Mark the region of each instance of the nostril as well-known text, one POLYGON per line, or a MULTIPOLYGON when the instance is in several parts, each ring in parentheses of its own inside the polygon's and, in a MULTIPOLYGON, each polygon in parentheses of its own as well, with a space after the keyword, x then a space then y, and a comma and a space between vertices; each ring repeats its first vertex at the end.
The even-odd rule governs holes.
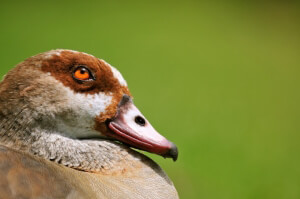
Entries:
POLYGON ((140 116, 136 116, 135 118, 135 122, 139 125, 141 126, 145 126, 146 122, 144 118, 140 116))

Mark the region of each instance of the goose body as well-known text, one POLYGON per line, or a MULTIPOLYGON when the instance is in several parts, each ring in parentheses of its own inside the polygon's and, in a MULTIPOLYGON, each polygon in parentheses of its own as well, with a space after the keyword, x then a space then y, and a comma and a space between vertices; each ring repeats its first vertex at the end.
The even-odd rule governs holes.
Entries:
POLYGON ((84 53, 68 50, 54 50, 31 57, 18 65, 8 73, 0 84, 0 199, 29 198, 95 198, 108 199, 112 198, 157 199, 174 199, 178 198, 177 192, 172 182, 160 167, 154 162, 141 153, 135 151, 131 147, 140 149, 176 160, 178 154, 176 146, 157 133, 151 125, 135 106, 125 81, 119 71, 104 61, 84 53))

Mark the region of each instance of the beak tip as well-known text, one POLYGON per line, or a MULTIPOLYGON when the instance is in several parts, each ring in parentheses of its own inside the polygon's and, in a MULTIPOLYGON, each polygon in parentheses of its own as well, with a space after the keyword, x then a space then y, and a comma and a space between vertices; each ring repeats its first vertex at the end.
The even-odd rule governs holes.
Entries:
POLYGON ((173 159, 174 163, 178 158, 178 150, 177 146, 173 143, 171 141, 171 147, 168 151, 164 156, 166 158, 168 157, 173 159))

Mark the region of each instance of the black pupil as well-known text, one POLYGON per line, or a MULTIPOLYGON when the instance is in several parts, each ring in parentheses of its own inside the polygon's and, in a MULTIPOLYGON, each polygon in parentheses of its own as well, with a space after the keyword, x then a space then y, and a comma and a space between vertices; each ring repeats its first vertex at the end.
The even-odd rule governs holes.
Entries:
POLYGON ((81 68, 80 71, 81 74, 84 74, 88 71, 84 68, 81 68))
POLYGON ((145 119, 140 116, 137 116, 135 119, 135 121, 138 125, 143 126, 145 126, 146 122, 145 119))

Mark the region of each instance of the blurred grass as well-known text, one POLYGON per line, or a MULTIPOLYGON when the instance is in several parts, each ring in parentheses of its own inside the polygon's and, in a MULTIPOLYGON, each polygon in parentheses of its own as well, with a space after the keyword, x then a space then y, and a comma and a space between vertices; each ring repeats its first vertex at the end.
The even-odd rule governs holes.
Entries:
POLYGON ((52 49, 63 48, 83 51, 104 59, 119 69, 128 81, 137 105, 159 131, 178 145, 180 152, 179 159, 176 163, 151 155, 167 172, 174 182, 182 198, 240 198, 281 198, 300 198, 300 161, 299 156, 300 110, 299 101, 300 43, 299 4, 285 1, 253 1, 202 2, 198 1, 17 1, 0 1, 0 11, 1 76, 19 62, 30 56, 52 49))

